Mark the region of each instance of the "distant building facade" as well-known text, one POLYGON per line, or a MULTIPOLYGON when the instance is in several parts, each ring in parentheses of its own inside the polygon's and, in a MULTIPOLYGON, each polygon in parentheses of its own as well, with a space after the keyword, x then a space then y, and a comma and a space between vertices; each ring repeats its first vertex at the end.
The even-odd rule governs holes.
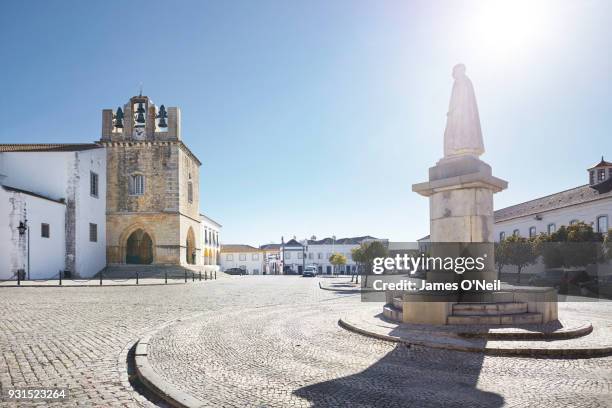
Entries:
POLYGON ((526 237, 535 236, 541 233, 553 233, 562 225, 568 226, 576 222, 584 222, 591 225, 596 232, 607 233, 612 215, 612 163, 606 161, 602 158, 600 162, 587 170, 589 180, 588 184, 505 208, 495 211, 494 215, 495 221, 494 232, 495 242, 510 235, 514 234, 526 237))
POLYGON ((220 262, 221 271, 226 271, 230 269, 238 268, 244 270, 246 274, 253 275, 259 275, 263 274, 264 266, 264 252, 262 249, 253 247, 254 246, 239 244, 227 244, 221 246, 220 255, 220 262))
POLYGON ((200 213, 201 229, 201 241, 203 244, 202 257, 203 265, 220 265, 220 234, 222 225, 208 217, 200 213))
MULTIPOLYGON (((356 263, 352 258, 352 250, 358 247, 365 242, 380 240, 370 236, 361 236, 363 237, 344 238, 336 239, 332 237, 318 240, 314 239, 308 240, 306 251, 307 257, 306 264, 316 266, 318 270, 319 274, 330 274, 334 273, 334 267, 329 261, 330 256, 334 253, 339 253, 345 256, 347 260, 346 265, 338 266, 335 272, 341 274, 350 274, 355 272, 357 267, 356 263)), ((380 241, 386 242, 385 239, 380 241)))

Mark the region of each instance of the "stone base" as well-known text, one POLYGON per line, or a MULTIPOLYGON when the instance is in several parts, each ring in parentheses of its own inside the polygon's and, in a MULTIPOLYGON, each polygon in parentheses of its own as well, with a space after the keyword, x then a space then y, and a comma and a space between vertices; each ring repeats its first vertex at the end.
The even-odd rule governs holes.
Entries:
MULTIPOLYGON (((424 293, 411 293, 402 295, 402 312, 401 316, 404 323, 430 324, 444 325, 449 324, 482 324, 501 325, 508 324, 515 325, 535 323, 547 323, 558 319, 557 291, 553 288, 536 288, 514 287, 505 284, 502 291, 495 292, 468 293, 461 295, 461 302, 458 295, 454 294, 424 293), (512 304, 521 306, 511 307, 512 304), (461 307, 456 305, 466 305, 461 307), (520 313, 516 311, 520 308, 520 313)), ((393 304, 398 307, 397 300, 393 299, 393 304)))

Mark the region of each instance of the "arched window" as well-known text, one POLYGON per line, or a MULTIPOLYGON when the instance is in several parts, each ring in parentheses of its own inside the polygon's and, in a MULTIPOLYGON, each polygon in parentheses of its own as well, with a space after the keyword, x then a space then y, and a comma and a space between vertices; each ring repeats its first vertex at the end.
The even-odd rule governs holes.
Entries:
POLYGON ((554 223, 550 223, 549 225, 548 223, 547 230, 548 234, 552 234, 556 232, 556 225, 554 223))
POLYGON ((136 175, 131 175, 129 181, 129 194, 132 195, 144 195, 145 188, 144 177, 143 175, 135 174, 136 175))
POLYGON ((500 242, 504 240, 505 238, 505 231, 504 233, 503 231, 499 233, 499 240, 500 242))

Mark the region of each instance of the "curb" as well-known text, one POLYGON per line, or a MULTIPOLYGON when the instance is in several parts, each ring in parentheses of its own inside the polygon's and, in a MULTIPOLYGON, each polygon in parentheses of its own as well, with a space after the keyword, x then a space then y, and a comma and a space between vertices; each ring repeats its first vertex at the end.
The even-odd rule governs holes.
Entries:
MULTIPOLYGON (((345 329, 365 336, 387 341, 399 343, 409 346, 419 346, 437 349, 442 349, 467 352, 475 352, 493 356, 522 357, 549 357, 580 358, 603 357, 612 355, 612 346, 605 346, 589 348, 567 348, 563 349, 539 348, 520 348, 482 347, 468 347, 456 345, 422 341, 412 341, 408 339, 397 336, 386 335, 365 329, 354 324, 349 323, 343 319, 339 319, 338 324, 345 329)), ((592 330, 591 326, 586 328, 589 334, 592 330)))
POLYGON ((359 288, 353 289, 334 289, 321 286, 321 282, 318 282, 319 286, 320 289, 330 291, 342 293, 360 293, 379 292, 377 291, 368 289, 364 290, 359 288))
MULTIPOLYGON (((95 285, 91 284, 83 285, 0 285, 0 288, 69 288, 92 287, 100 288, 107 287, 125 287, 148 286, 160 286, 181 285, 185 285, 185 282, 175 282, 173 283, 167 283, 169 284, 161 283, 157 284, 153 283, 135 284, 119 284, 95 285)), ((193 283, 192 281, 187 283, 193 283)))
POLYGON ((154 371, 148 360, 148 347, 151 337, 164 328, 179 321, 190 319, 199 315, 200 314, 178 318, 162 325, 148 332, 137 341, 135 352, 135 367, 137 376, 145 387, 154 394, 161 398, 171 406, 177 408, 198 408, 203 407, 205 403, 178 388, 164 379, 154 371))

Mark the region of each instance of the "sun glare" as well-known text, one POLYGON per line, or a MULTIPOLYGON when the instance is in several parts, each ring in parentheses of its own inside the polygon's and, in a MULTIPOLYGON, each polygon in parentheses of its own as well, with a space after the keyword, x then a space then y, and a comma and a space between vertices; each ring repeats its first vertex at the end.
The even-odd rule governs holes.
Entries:
POLYGON ((523 53, 540 46, 550 33, 550 3, 542 1, 512 1, 496 0, 484 2, 474 15, 472 23, 472 40, 475 45, 479 43, 479 48, 490 56, 495 55, 511 57, 517 53, 523 53))

